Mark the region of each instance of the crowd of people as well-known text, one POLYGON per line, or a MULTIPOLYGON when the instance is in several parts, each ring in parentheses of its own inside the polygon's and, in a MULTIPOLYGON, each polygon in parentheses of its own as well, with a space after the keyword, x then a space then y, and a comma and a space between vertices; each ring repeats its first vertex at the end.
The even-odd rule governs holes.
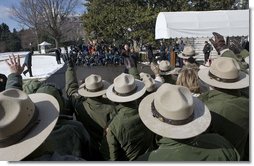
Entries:
MULTIPOLYGON (((64 62, 66 60, 66 56, 71 57, 74 63, 79 66, 83 65, 86 66, 97 66, 104 65, 102 66, 109 65, 123 65, 124 63, 125 51, 128 50, 133 57, 134 57, 136 61, 147 61, 151 62, 156 61, 166 60, 170 61, 170 55, 172 50, 177 54, 183 51, 184 45, 184 41, 179 39, 179 41, 174 43, 167 44, 160 40, 160 46, 156 46, 151 44, 146 44, 139 47, 141 48, 135 48, 131 45, 126 43, 122 45, 116 46, 116 44, 110 44, 103 42, 105 41, 100 41, 94 40, 87 43, 84 43, 77 46, 73 45, 64 48, 65 51, 61 51, 60 48, 55 50, 56 60, 58 64, 61 56, 64 62), (147 53, 143 58, 140 54, 140 51, 147 53)), ((182 62, 180 58, 178 58, 179 66, 182 67, 182 62)))
POLYGON ((72 57, 67 55, 64 60, 67 65, 65 76, 65 90, 67 98, 63 97, 62 91, 54 85, 32 80, 24 85, 21 75, 25 67, 20 64, 20 57, 10 56, 6 62, 12 72, 8 77, 5 88, 0 94, 0 160, 23 161, 31 160, 40 161, 50 160, 59 161, 67 160, 74 161, 80 160, 95 161, 249 161, 249 78, 248 51, 244 49, 234 40, 227 45, 222 35, 214 32, 214 39, 209 40, 220 56, 212 61, 210 66, 199 65, 195 60, 195 49, 189 45, 184 46, 183 50, 178 56, 182 62, 182 67, 171 66, 168 60, 161 60, 159 64, 151 62, 150 67, 153 75, 138 71, 135 57, 131 53, 127 44, 122 52, 125 70, 110 83, 103 79, 103 75, 92 74, 83 79, 81 83, 77 81, 75 68, 76 64, 72 57))
POLYGON ((124 53, 127 49, 131 52, 132 56, 138 57, 137 53, 132 46, 132 48, 126 48, 126 45, 129 45, 127 44, 122 46, 121 45, 118 47, 114 45, 116 44, 106 44, 103 42, 92 41, 87 44, 83 44, 78 46, 71 45, 69 49, 65 46, 65 53, 62 54, 62 57, 63 61, 66 61, 66 57, 71 57, 72 60, 75 65, 82 66, 99 66, 104 65, 102 66, 109 65, 123 65, 124 61, 124 53))

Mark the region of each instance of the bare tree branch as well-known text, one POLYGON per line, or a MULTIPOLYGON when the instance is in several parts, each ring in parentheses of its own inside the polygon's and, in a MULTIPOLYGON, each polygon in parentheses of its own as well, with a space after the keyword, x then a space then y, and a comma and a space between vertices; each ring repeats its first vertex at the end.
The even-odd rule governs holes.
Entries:
POLYGON ((63 29, 62 26, 78 4, 80 0, 22 0, 20 3, 19 7, 12 7, 13 18, 17 21, 31 28, 35 28, 38 32, 38 30, 42 30, 55 40, 56 47, 58 47, 58 43, 59 43, 63 33, 63 29))

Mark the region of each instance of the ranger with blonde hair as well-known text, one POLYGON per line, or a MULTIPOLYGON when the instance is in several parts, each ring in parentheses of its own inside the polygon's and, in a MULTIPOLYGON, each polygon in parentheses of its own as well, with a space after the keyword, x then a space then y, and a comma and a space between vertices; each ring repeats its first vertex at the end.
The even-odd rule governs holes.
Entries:
POLYGON ((183 68, 179 74, 176 82, 176 85, 179 85, 187 87, 192 93, 192 95, 196 97, 200 95, 201 91, 199 83, 199 79, 198 77, 197 70, 196 70, 192 68, 183 68))

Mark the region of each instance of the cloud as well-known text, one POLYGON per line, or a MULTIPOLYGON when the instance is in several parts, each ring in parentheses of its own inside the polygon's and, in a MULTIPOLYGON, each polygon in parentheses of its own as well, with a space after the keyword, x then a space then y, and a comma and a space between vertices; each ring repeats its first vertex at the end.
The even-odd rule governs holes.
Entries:
POLYGON ((0 11, 1 15, 0 13, 0 18, 4 19, 5 18, 9 18, 11 15, 11 8, 4 6, 0 6, 0 11))

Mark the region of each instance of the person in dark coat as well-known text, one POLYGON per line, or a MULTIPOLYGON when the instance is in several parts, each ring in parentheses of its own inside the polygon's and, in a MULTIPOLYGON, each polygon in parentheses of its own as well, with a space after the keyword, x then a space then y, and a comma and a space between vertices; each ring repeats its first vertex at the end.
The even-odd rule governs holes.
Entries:
MULTIPOLYGON (((131 53, 131 49, 130 49, 128 44, 125 44, 124 46, 124 50, 122 52, 122 54, 121 54, 124 59, 124 62, 125 66, 128 66, 128 62, 129 64, 130 62, 134 64, 135 67, 137 67, 137 58, 135 57, 138 57, 134 55, 134 49, 131 53)), ((125 71, 123 72, 128 74, 128 70, 126 67, 124 70, 125 71)))
POLYGON ((60 58, 61 54, 60 49, 61 48, 57 49, 56 48, 55 52, 57 64, 61 64, 61 59, 60 58))
POLYGON ((30 52, 29 50, 29 53, 25 56, 25 60, 22 66, 23 67, 25 67, 26 65, 27 69, 27 71, 26 69, 23 73, 25 76, 28 71, 31 78, 32 76, 33 78, 32 71, 32 67, 31 69, 32 65, 32 56, 34 52, 33 51, 32 49, 30 52))
POLYGON ((152 61, 153 63, 154 58, 153 51, 153 49, 151 45, 148 45, 147 50, 147 51, 148 58, 150 65, 152 61))
POLYGON ((4 74, 0 74, 0 92, 4 91, 5 89, 6 84, 7 80, 7 78, 4 74))
POLYGON ((209 44, 206 40, 205 43, 203 50, 205 63, 204 61, 204 65, 208 60, 210 56, 210 52, 212 51, 213 47, 212 48, 211 44, 209 44))
POLYGON ((160 43, 161 44, 160 47, 160 60, 162 61, 163 60, 167 60, 166 53, 166 47, 164 43, 163 42, 162 40, 160 43))
MULTIPOLYGON (((183 41, 184 40, 181 40, 178 46, 179 52, 183 52, 185 45, 183 41)), ((184 64, 183 61, 183 59, 182 58, 178 58, 179 62, 179 67, 182 68, 184 64)))

